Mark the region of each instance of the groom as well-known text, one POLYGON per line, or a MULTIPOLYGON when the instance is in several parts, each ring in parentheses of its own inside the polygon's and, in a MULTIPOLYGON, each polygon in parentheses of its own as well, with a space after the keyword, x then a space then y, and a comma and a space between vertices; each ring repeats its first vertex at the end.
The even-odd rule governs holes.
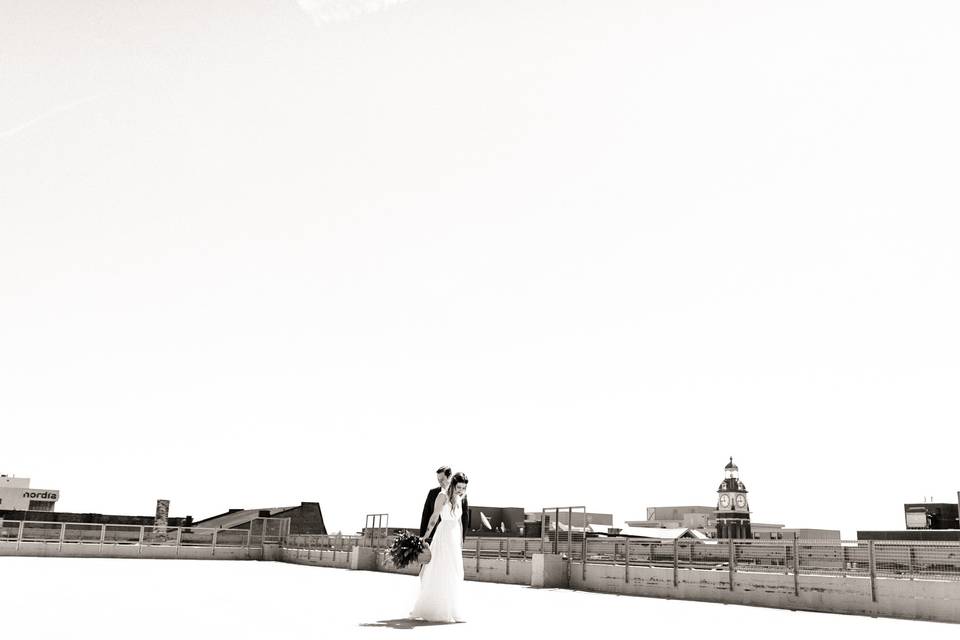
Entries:
MULTIPOLYGON (((438 486, 429 491, 424 504, 419 534, 422 537, 426 535, 429 521, 433 513, 436 499, 441 491, 446 491, 449 486, 452 473, 450 466, 443 466, 436 470, 438 486)), ((467 499, 465 495, 462 501, 462 514, 461 519, 462 539, 464 539, 466 530, 469 528, 470 520, 470 515, 467 499)), ((431 543, 436 526, 427 541, 431 543)))

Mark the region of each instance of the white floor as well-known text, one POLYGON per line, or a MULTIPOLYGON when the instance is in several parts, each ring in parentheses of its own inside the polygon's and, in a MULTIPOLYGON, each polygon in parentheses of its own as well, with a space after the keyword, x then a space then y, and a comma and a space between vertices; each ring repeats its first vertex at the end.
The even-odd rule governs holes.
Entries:
POLYGON ((736 638, 825 639, 839 633, 848 638, 958 638, 960 626, 608 595, 467 582, 464 592, 471 615, 467 623, 452 625, 411 624, 403 619, 415 597, 418 581, 412 577, 301 566, 271 562, 34 558, 0 557, 0 624, 6 637, 32 632, 32 637, 57 637, 152 639, 224 637, 237 638, 411 638, 481 638, 488 640, 542 637, 586 637, 608 640, 655 633, 666 637, 721 638, 720 628, 737 629, 736 638))

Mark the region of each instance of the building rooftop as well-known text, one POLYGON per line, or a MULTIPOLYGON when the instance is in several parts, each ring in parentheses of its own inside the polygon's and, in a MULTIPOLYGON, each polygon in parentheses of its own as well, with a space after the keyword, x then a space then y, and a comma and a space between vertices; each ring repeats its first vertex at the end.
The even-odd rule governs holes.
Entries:
POLYGON ((3 557, 4 581, 13 586, 4 593, 5 611, 16 612, 4 621, 4 632, 10 637, 36 635, 38 620, 43 622, 43 637, 75 637, 77 629, 96 628, 98 636, 107 640, 131 635, 148 640, 170 638, 170 629, 180 629, 188 637, 206 638, 225 634, 245 638, 318 638, 392 640, 440 639, 445 640, 506 640, 512 638, 623 638, 629 635, 676 637, 684 635, 718 635, 713 631, 719 623, 736 630, 730 637, 808 640, 812 637, 861 637, 880 640, 920 637, 926 640, 955 640, 957 625, 771 609, 700 602, 637 597, 466 581, 462 593, 468 622, 452 625, 413 623, 404 619, 417 594, 418 580, 412 576, 312 567, 272 562, 70 558, 3 557), (156 608, 156 597, 162 599, 162 617, 156 624, 143 622, 156 608), (110 616, 103 616, 103 602, 110 602, 110 616))

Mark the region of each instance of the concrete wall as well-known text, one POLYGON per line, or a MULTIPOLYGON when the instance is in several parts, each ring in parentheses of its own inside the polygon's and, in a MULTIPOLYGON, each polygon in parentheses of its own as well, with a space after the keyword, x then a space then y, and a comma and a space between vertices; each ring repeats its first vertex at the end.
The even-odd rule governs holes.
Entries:
POLYGON ((281 548, 280 553, 279 561, 298 564, 335 568, 349 569, 351 561, 351 551, 314 550, 281 548))
MULTIPOLYGON (((546 588, 568 588, 624 595, 692 600, 787 609, 960 623, 960 581, 914 580, 878 577, 875 582, 876 598, 869 577, 804 575, 739 571, 734 574, 732 589, 729 570, 678 569, 675 576, 673 569, 660 567, 587 564, 585 578, 582 563, 570 563, 553 554, 534 554, 532 560, 510 559, 508 575, 506 558, 463 558, 466 580, 524 585, 546 588)), ((400 571, 387 563, 385 551, 362 547, 346 551, 287 548, 269 544, 248 549, 243 547, 177 547, 173 545, 87 544, 48 542, 4 543, 0 544, 0 556, 151 558, 225 560, 273 560, 307 565, 400 573, 415 576, 420 572, 419 564, 400 571)))
POLYGON ((588 564, 584 581, 581 563, 573 563, 570 573, 570 588, 616 594, 694 600, 789 609, 960 623, 960 582, 891 579, 877 578, 877 602, 873 601, 869 577, 800 575, 798 580, 799 596, 795 591, 794 575, 736 572, 731 591, 729 571, 718 571, 682 569, 677 571, 678 585, 674 587, 674 571, 670 568, 630 567, 625 579, 624 566, 598 565, 588 564))
MULTIPOLYGON (((792 574, 739 571, 734 574, 732 590, 729 570, 708 570, 678 569, 674 585, 674 570, 670 568, 613 565, 587 564, 585 579, 582 563, 570 563, 553 554, 534 554, 532 560, 511 559, 509 576, 505 558, 480 558, 479 567, 476 558, 464 558, 464 573, 467 580, 525 585, 542 588, 567 588, 623 595, 680 599, 787 609, 960 623, 960 582, 877 578, 875 602, 869 577, 801 575, 796 580, 792 574)), ((298 560, 294 549, 285 551, 282 560, 320 566, 350 566, 355 569, 378 571, 417 576, 421 565, 413 565, 401 570, 391 566, 382 550, 355 547, 351 555, 352 563, 346 563, 339 551, 340 561, 334 565, 331 552, 325 552, 326 559, 307 560, 303 549, 298 560)))
MULTIPOLYGON (((531 562, 511 558, 508 575, 505 558, 480 558, 479 566, 475 558, 464 558, 464 576, 466 580, 508 584, 529 585, 531 578, 531 562)), ((373 570, 414 576, 419 575, 420 567, 419 563, 402 569, 397 569, 387 560, 385 552, 380 551, 377 555, 376 568, 373 570)))
POLYGON ((5 542, 0 545, 0 556, 69 557, 140 558, 165 559, 249 560, 272 559, 278 556, 274 549, 266 548, 263 552, 259 546, 248 549, 244 547, 180 547, 179 552, 175 545, 122 545, 104 544, 101 551, 100 544, 90 543, 65 543, 61 545, 56 542, 22 542, 18 551, 16 543, 5 542))

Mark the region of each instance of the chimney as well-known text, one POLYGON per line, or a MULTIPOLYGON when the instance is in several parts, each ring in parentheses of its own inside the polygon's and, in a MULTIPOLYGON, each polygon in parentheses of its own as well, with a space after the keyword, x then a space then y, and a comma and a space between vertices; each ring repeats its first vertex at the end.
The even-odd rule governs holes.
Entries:
POLYGON ((158 499, 156 505, 156 511, 153 532, 153 539, 162 541, 166 540, 167 532, 169 508, 170 500, 158 499))

